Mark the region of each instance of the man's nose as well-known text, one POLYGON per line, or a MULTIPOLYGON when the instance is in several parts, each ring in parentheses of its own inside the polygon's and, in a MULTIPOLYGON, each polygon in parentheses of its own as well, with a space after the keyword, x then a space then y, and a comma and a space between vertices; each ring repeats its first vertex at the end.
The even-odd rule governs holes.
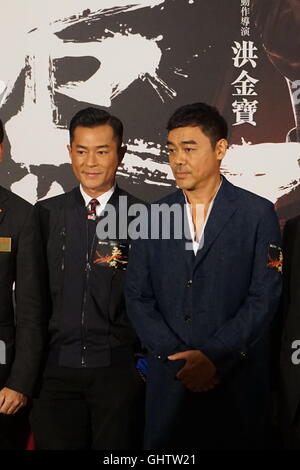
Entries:
POLYGON ((97 158, 95 152, 91 151, 87 154, 86 162, 85 162, 87 166, 91 167, 96 166, 98 162, 97 163, 97 158))
POLYGON ((181 165, 186 163, 186 158, 184 152, 180 150, 179 150, 175 153, 174 158, 174 164, 177 166, 181 165))

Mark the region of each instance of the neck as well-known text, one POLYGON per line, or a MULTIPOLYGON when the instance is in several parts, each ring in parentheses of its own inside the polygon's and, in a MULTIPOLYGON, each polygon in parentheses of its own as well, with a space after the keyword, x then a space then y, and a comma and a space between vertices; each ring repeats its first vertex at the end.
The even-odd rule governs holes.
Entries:
POLYGON ((100 191, 96 189, 94 190, 95 189, 86 188, 81 185, 81 187, 84 193, 88 195, 89 197, 97 199, 97 198, 101 196, 108 191, 112 189, 115 185, 115 183, 112 184, 112 185, 101 191, 100 191))
POLYGON ((221 176, 219 173, 208 181, 203 182, 203 184, 197 188, 190 190, 184 190, 186 196, 189 203, 193 205, 198 204, 208 205, 211 201, 216 193, 220 185, 221 180, 221 176))

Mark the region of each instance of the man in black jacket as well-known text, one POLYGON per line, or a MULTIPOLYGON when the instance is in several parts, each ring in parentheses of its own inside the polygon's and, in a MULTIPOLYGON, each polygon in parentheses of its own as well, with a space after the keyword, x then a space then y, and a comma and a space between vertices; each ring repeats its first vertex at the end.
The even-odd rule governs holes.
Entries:
POLYGON ((139 426, 142 412, 140 408, 143 392, 143 383, 135 367, 134 356, 137 339, 126 314, 123 290, 129 247, 128 235, 120 232, 115 226, 109 239, 98 239, 97 223, 108 209, 114 213, 117 224, 129 207, 138 201, 115 184, 116 171, 127 149, 122 145, 123 127, 119 119, 102 110, 95 108, 88 108, 78 112, 70 122, 70 143, 68 147, 74 173, 81 185, 70 192, 38 203, 36 207, 39 215, 48 267, 50 292, 49 346, 40 393, 33 407, 32 421, 37 447, 41 449, 128 449, 138 447, 142 432, 139 426), (120 199, 123 204, 119 217, 120 199))
MULTIPOLYGON (((14 449, 21 448, 24 444, 23 438, 26 427, 26 412, 25 408, 28 398, 32 396, 42 354, 43 344, 43 314, 41 304, 42 292, 40 282, 42 278, 40 268, 41 255, 40 251, 41 245, 38 238, 38 228, 31 205, 10 191, 0 187, 0 449, 14 449), (15 310, 13 303, 13 289, 15 283, 15 310)), ((4 128, 0 120, 0 162, 4 153, 3 139, 4 135, 4 128)))
POLYGON ((300 233, 300 215, 287 221, 284 228, 283 237, 283 281, 282 312, 283 330, 280 361, 280 418, 285 448, 292 450, 300 450, 300 416, 299 412, 300 396, 300 319, 299 315, 300 309, 299 270, 300 262, 300 251, 299 247, 300 233))

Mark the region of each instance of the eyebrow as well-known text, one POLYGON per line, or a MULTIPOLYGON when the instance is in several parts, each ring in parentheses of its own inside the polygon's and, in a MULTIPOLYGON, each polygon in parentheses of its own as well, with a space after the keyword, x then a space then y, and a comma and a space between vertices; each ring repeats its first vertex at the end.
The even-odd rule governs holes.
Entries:
MULTIPOLYGON (((105 144, 101 145, 96 146, 97 149, 104 148, 109 148, 109 145, 105 144)), ((81 148, 86 149, 89 147, 82 145, 76 145, 76 148, 81 148)))
MULTIPOLYGON (((197 145, 197 142, 193 140, 187 140, 185 141, 181 141, 180 144, 186 144, 184 145, 188 144, 197 145)), ((170 141, 167 141, 167 145, 176 145, 170 141)))

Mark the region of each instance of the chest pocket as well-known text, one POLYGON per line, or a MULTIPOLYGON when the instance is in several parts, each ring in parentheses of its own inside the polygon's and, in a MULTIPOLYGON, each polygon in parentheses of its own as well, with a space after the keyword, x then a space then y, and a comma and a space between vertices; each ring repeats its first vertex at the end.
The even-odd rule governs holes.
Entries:
POLYGON ((10 237, 1 237, 0 235, 0 253, 7 253, 7 254, 11 253, 12 249, 12 238, 10 237))
POLYGON ((128 260, 130 245, 125 242, 106 240, 98 240, 95 251, 94 250, 93 264, 98 266, 105 267, 115 270, 119 270, 123 271, 127 269, 128 260))

